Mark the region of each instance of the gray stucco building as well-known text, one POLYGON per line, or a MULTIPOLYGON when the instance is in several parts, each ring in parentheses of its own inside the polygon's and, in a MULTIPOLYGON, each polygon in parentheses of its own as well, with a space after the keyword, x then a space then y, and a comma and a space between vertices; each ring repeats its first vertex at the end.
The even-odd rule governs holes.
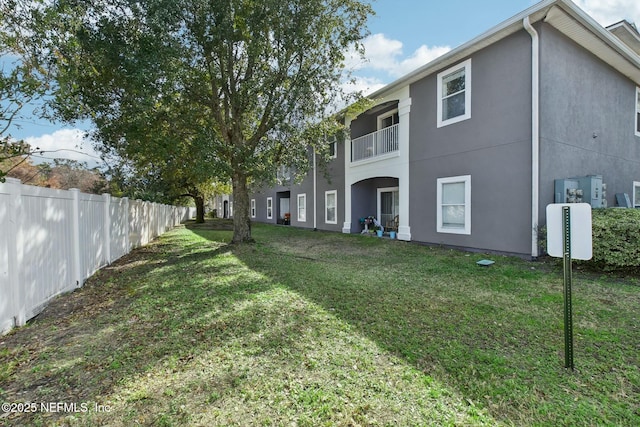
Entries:
POLYGON ((545 206, 555 200, 554 179, 598 175, 606 184, 606 193, 600 195, 607 206, 615 206, 615 193, 628 193, 634 207, 640 206, 640 35, 634 26, 624 21, 604 29, 569 0, 543 1, 370 95, 378 103, 360 116, 345 118, 351 134, 349 140, 337 144, 336 157, 330 165, 330 180, 314 169, 300 185, 263 189, 252 196, 252 216, 256 221, 277 222, 288 208, 291 225, 352 233, 361 231, 360 218, 372 215, 384 224, 396 221, 398 239, 531 256, 538 256, 538 229, 545 224, 545 206))

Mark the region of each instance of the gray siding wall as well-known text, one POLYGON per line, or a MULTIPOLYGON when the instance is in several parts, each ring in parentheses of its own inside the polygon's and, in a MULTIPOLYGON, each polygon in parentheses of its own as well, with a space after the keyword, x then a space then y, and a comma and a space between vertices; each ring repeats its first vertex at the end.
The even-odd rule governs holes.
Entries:
MULTIPOLYGON (((277 223, 277 205, 278 193, 289 192, 290 200, 291 226, 309 228, 314 228, 313 173, 311 169, 301 183, 288 186, 277 186, 271 187, 263 186, 256 188, 250 197, 256 200, 256 217, 251 220, 256 222, 271 223, 277 223), (306 222, 298 222, 297 207, 297 199, 298 194, 306 194, 306 222), (273 197, 273 219, 267 219, 266 203, 268 197, 273 197)), ((344 220, 344 143, 338 143, 337 158, 331 159, 325 167, 326 172, 319 166, 317 172, 317 194, 316 201, 317 229, 332 231, 341 231, 344 220), (325 191, 337 190, 337 224, 325 224, 325 191)))
POLYGON ((607 201, 609 206, 614 206, 615 193, 627 193, 631 198, 633 181, 640 181, 640 138, 634 135, 636 85, 631 81, 548 25, 544 25, 541 32, 541 128, 540 165, 540 197, 541 219, 546 205, 554 201, 554 179, 591 175, 602 175, 607 187, 607 201))
POLYGON ((437 129, 437 72, 411 86, 410 90, 412 102, 410 121, 410 218, 412 239, 417 241, 523 254, 530 253, 531 240, 531 40, 527 32, 521 31, 471 56, 472 79, 471 119, 437 129), (471 236, 436 232, 437 203, 436 196, 438 178, 471 174, 471 236))

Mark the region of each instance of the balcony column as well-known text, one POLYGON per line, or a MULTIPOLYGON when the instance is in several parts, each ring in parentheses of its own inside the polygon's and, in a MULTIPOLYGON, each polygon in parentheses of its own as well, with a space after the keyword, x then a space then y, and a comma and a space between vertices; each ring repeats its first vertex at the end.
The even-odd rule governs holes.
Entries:
POLYGON ((344 220, 342 229, 342 233, 349 234, 351 233, 351 179, 351 170, 352 146, 350 135, 350 130, 351 118, 347 117, 345 120, 345 129, 347 129, 344 144, 344 158, 345 166, 344 164, 345 176, 344 201, 344 220))
POLYGON ((400 240, 411 241, 411 236, 409 212, 410 204, 410 188, 409 183, 410 179, 409 166, 409 148, 410 138, 409 125, 411 105, 412 101, 410 97, 401 99, 398 105, 399 122, 398 133, 398 143, 401 167, 399 170, 399 217, 398 234, 397 238, 400 240))

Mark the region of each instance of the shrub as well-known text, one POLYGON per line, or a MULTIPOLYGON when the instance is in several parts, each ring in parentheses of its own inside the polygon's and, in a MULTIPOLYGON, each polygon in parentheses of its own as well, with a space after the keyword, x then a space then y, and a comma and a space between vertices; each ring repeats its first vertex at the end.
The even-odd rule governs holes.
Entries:
POLYGON ((611 208, 607 209, 593 209, 592 214, 593 258, 584 264, 605 271, 640 271, 640 209, 622 209, 611 208))

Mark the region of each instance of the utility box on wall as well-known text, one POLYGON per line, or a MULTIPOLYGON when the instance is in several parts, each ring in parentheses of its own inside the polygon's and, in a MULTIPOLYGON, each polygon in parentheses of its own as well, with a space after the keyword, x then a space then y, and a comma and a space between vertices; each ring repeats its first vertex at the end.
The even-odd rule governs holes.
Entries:
POLYGON ((600 208, 607 207, 606 194, 606 186, 601 175, 590 175, 588 176, 554 180, 554 203, 589 203, 592 208, 600 208))

